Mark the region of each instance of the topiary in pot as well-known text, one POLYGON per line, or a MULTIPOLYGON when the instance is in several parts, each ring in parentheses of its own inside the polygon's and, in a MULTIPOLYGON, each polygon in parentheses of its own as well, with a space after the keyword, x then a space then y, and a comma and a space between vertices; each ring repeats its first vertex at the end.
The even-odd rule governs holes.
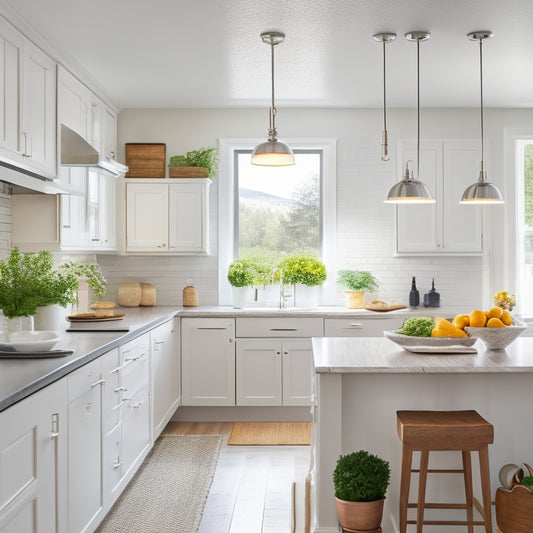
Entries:
POLYGON ((185 155, 179 155, 171 156, 169 160, 169 177, 207 177, 214 180, 218 167, 219 159, 219 152, 217 148, 198 148, 200 149, 190 151, 185 155), (204 169, 203 173, 200 169, 204 169))
POLYGON ((378 283, 375 277, 368 271, 344 270, 337 271, 337 283, 338 285, 347 289, 345 292, 346 298, 346 308, 362 308, 363 306, 364 295, 365 291, 373 291, 378 287, 378 283))
POLYGON ((380 527, 383 511, 384 498, 390 481, 390 467, 388 462, 364 450, 359 450, 339 458, 333 473, 333 479, 337 509, 341 525, 348 530, 372 531, 380 527))
POLYGON ((318 286, 323 284, 327 277, 326 267, 322 261, 311 256, 303 255, 297 255, 284 258, 278 263, 278 267, 282 269, 283 273, 283 282, 289 284, 302 284, 308 286, 318 286))

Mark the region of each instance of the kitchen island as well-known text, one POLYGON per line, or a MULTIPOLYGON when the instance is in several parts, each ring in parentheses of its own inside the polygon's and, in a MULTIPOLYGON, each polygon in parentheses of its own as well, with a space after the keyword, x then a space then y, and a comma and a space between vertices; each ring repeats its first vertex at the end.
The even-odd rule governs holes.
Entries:
MULTIPOLYGON (((391 481, 387 494, 382 527, 384 533, 397 533, 401 458, 401 445, 396 430, 396 411, 400 409, 454 410, 474 409, 495 426, 495 441, 489 448, 491 483, 493 495, 499 485, 498 474, 500 467, 507 463, 523 464, 533 462, 533 429, 530 393, 533 382, 533 339, 524 337, 516 340, 506 350, 488 351, 479 339, 474 346, 479 351, 475 354, 432 355, 411 353, 403 350, 387 338, 313 338, 315 392, 311 462, 312 484, 312 532, 317 533, 338 532, 338 523, 335 506, 332 473, 339 455, 363 449, 390 461, 391 481)), ((435 476, 429 475, 426 501, 464 501, 462 477, 457 475, 435 476)), ((447 452, 430 453, 430 468, 455 468, 460 466, 460 454, 447 452)), ((478 490, 477 454, 473 454, 474 488, 478 490)), ((458 527, 439 526, 439 533, 458 531, 458 527)), ((417 479, 414 475, 410 501, 415 501, 417 479)), ((446 510, 446 517, 450 519, 455 511, 446 510)), ((457 511, 458 519, 464 519, 464 511, 457 511)))

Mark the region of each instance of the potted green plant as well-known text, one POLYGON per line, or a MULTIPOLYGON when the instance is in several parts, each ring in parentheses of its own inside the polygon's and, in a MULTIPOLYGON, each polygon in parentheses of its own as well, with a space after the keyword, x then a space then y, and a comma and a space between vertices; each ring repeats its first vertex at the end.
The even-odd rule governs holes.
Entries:
POLYGON ((219 159, 219 152, 217 148, 203 148, 197 150, 193 150, 186 153, 186 155, 179 155, 171 156, 169 160, 169 178, 179 177, 207 177, 214 180, 218 167, 219 159))
POLYGON ((390 480, 390 467, 388 462, 363 450, 340 456, 333 473, 333 479, 338 517, 342 527, 350 531, 372 531, 378 529, 381 523, 385 496, 390 480))
POLYGON ((379 284, 375 277, 368 271, 344 270, 337 271, 337 281, 338 285, 348 290, 345 291, 346 299, 346 308, 359 309, 363 307, 364 295, 366 291, 370 292, 376 289, 379 284))
POLYGON ((253 305, 259 303, 259 287, 264 286, 270 283, 272 275, 271 270, 268 266, 246 259, 236 259, 229 265, 227 273, 227 278, 233 289, 233 303, 234 307, 241 308, 248 304, 253 305))
POLYGON ((327 272, 324 263, 318 259, 312 256, 303 254, 289 256, 281 260, 277 266, 281 269, 283 282, 285 284, 294 285, 295 306, 302 307, 314 307, 318 306, 320 293, 320 287, 327 278, 327 272))

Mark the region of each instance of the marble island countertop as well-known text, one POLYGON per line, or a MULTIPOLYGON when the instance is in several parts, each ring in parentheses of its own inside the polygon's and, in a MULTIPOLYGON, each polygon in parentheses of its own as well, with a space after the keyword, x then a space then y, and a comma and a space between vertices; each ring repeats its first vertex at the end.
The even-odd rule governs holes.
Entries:
POLYGON ((487 350, 481 340, 477 340, 474 346, 478 352, 471 354, 436 354, 412 353, 404 350, 385 337, 326 338, 313 338, 313 349, 315 369, 317 373, 385 373, 410 374, 427 373, 500 373, 533 372, 533 338, 520 337, 503 350, 487 350))

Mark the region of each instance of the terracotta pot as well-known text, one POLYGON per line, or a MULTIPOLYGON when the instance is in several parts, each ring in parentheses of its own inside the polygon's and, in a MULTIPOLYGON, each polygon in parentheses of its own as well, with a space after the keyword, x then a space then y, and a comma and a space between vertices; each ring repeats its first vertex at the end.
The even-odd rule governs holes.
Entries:
POLYGON ((345 529, 359 531, 372 531, 377 530, 380 526, 382 518, 384 505, 384 499, 371 502, 356 502, 346 501, 335 498, 336 502, 337 512, 341 526, 345 529))
POLYGON ((346 307, 350 309, 359 309, 363 308, 364 291, 345 291, 346 299, 346 307))

